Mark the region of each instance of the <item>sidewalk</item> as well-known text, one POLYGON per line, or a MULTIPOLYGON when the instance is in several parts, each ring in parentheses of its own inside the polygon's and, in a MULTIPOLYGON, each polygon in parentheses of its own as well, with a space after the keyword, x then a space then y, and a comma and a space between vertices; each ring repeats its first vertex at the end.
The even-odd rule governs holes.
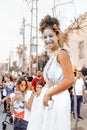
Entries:
MULTIPOLYGON (((81 111, 81 116, 85 119, 83 120, 79 120, 77 123, 77 129, 78 130, 87 130, 87 101, 84 105, 82 102, 81 111)), ((75 119, 71 118, 71 122, 72 130, 73 130, 77 130, 75 129, 74 129, 75 127, 75 119)))

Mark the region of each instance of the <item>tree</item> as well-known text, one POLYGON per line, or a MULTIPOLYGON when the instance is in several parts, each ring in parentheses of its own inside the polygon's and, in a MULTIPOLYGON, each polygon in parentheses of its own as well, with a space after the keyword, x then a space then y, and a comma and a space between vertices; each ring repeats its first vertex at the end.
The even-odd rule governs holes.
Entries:
POLYGON ((11 66, 10 71, 16 71, 17 73, 18 70, 17 61, 14 61, 12 67, 11 66))
POLYGON ((17 48, 17 53, 19 57, 20 62, 19 63, 21 62, 21 65, 19 65, 19 71, 21 69, 22 72, 25 68, 25 58, 26 60, 25 55, 26 57, 25 52, 27 49, 27 47, 23 45, 19 44, 19 46, 17 48))

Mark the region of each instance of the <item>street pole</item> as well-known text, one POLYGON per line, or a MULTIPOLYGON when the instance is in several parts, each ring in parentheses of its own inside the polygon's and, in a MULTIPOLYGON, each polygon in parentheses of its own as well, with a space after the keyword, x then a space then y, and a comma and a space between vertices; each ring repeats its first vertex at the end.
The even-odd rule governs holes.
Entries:
POLYGON ((55 0, 53 0, 53 17, 55 17, 55 0))
POLYGON ((9 55, 8 64, 8 70, 10 73, 10 59, 11 61, 10 57, 10 53, 9 51, 9 55))
POLYGON ((29 64, 30 62, 29 66, 30 64, 29 69, 29 76, 32 76, 32 30, 33 18, 33 0, 31 2, 31 23, 30 36, 30 47, 29 58, 30 61, 29 64))
POLYGON ((23 73, 25 70, 25 18, 23 18, 23 25, 22 23, 23 29, 23 73))
POLYGON ((36 0, 36 70, 38 70, 38 0, 36 0))
POLYGON ((75 119, 75 125, 74 128, 75 126, 75 130, 77 130, 78 126, 77 119, 77 100, 75 87, 75 82, 73 86, 74 92, 74 107, 75 119))

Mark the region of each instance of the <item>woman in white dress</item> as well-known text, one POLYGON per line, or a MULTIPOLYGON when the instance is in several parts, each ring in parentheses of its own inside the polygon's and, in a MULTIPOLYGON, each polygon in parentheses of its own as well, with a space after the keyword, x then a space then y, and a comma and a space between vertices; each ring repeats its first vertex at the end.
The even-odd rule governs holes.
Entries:
POLYGON ((45 44, 45 47, 47 51, 50 51, 50 57, 44 69, 44 73, 43 73, 46 84, 43 88, 41 93, 38 99, 38 101, 37 103, 33 102, 31 112, 29 127, 29 130, 71 130, 70 117, 70 96, 68 90, 68 89, 74 82, 74 78, 71 61, 70 58, 68 51, 62 48, 64 40, 60 28, 59 21, 55 18, 48 15, 41 20, 40 25, 40 31, 42 35, 43 40, 45 44))

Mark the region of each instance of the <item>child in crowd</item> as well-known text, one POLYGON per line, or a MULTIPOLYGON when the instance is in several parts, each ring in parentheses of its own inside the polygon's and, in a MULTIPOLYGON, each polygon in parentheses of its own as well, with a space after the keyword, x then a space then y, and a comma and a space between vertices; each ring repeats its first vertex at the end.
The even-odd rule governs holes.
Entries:
POLYGON ((39 81, 38 83, 37 81, 36 88, 36 92, 33 94, 32 95, 30 99, 31 109, 30 119, 30 123, 32 123, 33 119, 35 120, 35 124, 33 125, 38 125, 39 120, 36 120, 38 116, 37 110, 39 106, 37 105, 38 101, 39 103, 41 99, 40 96, 41 92, 44 86, 45 85, 43 81, 39 81), (36 110, 36 111, 35 112, 35 110, 36 110))
POLYGON ((32 104, 36 104, 35 101, 36 103, 38 99, 42 89, 44 87, 45 83, 43 81, 39 81, 38 83, 37 81, 36 88, 36 92, 31 94, 31 97, 29 101, 31 107, 32 109, 32 104))

